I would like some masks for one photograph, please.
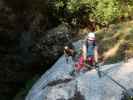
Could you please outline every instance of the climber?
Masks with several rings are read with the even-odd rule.
[[[68,45],[64,46],[64,52],[67,64],[68,62],[69,57],[72,57],[73,62],[75,60],[76,52],[74,47],[72,43],[68,43]]]
[[[96,66],[98,63],[98,46],[97,48],[96,42],[95,33],[92,32],[88,34],[87,39],[86,39],[84,44],[83,45],[83,58],[84,62],[89,64],[89,65],[93,66],[97,67]]]
[[[85,39],[85,43],[84,41],[83,45],[80,50],[80,54],[79,58],[77,62],[75,62],[75,67],[77,72],[81,72],[79,71],[86,69],[86,67],[90,70],[91,68],[86,66],[87,65],[89,65],[93,67],[93,66],[98,67],[98,49],[96,45],[96,42],[95,33],[92,33],[92,32],[88,34],[87,39]]]

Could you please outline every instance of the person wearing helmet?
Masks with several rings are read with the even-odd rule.
[[[96,46],[96,42],[95,33],[92,32],[88,34],[87,39],[86,39],[84,44],[83,47],[83,56],[84,62],[88,62],[86,63],[90,65],[93,66],[98,63],[98,47]]]

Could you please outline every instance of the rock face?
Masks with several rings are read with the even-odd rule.
[[[23,0],[19,1],[15,0],[9,1],[11,0],[0,0],[0,88],[1,86],[0,93],[0,99],[3,100],[11,100],[12,97],[18,92],[20,88],[24,87],[25,83],[38,73],[40,74],[42,70],[44,71],[50,67],[57,59],[63,52],[62,48],[68,41],[65,34],[69,33],[68,28],[64,25],[60,25],[55,28],[50,30],[50,31],[45,32],[47,30],[54,27],[60,23],[53,23],[48,16],[49,16],[47,12],[47,0]]]
[[[23,0],[21,1],[12,0],[14,1],[6,0],[0,0],[0,89],[0,99],[3,100],[11,100],[11,99],[16,93],[19,89],[23,87],[26,81],[33,77],[38,69],[39,67],[38,68],[33,66],[34,64],[33,62],[35,61],[35,63],[37,62],[32,53],[31,47],[35,44],[35,39],[37,39],[37,35],[35,38],[35,29],[38,33],[39,31],[39,29],[43,31],[46,30],[47,17],[46,14],[39,11],[32,12],[33,10],[31,5],[30,4],[27,3],[31,3]],[[44,22],[44,24],[40,26],[40,22]],[[43,19],[41,18],[44,16],[45,16]],[[30,8],[29,9],[29,4],[30,6]],[[38,27],[42,26],[41,27],[41,28]],[[27,0],[29,1],[31,0]]]
[[[38,54],[42,56],[43,58],[42,60],[46,59],[45,60],[45,65],[46,65],[53,60],[54,62],[54,59],[50,59],[54,57],[57,59],[63,52],[63,48],[65,44],[66,45],[69,41],[67,40],[72,37],[68,37],[70,36],[71,36],[71,35],[68,28],[66,27],[68,26],[61,24],[63,25],[60,25],[57,27],[49,31],[48,31],[41,35],[41,39],[40,37],[39,41],[37,41],[34,48],[33,47],[33,52],[37,52],[37,56]]]
[[[17,1],[15,0],[12,1],[8,0],[1,0],[0,3],[0,88],[1,86],[0,93],[0,99],[3,100],[11,100],[12,97],[18,92],[20,88],[24,87],[26,81],[31,79],[36,73],[40,73],[41,70],[45,70],[49,68],[49,65],[53,64],[57,58],[61,55],[63,46],[63,44],[67,43],[67,40],[65,34],[68,33],[68,29],[65,25],[61,25],[58,27],[49,31],[45,32],[47,28],[51,28],[51,27],[47,25],[48,21],[47,11],[46,13],[47,6],[43,5],[46,4],[46,0],[32,0],[34,1],[28,0]],[[39,7],[43,7],[44,8],[39,8]],[[41,1],[42,6],[40,4]],[[46,67],[43,66],[48,66]]]
[[[124,90],[106,76],[103,73],[101,78],[98,77],[97,72],[95,69],[84,73],[82,72],[78,74],[75,76],[71,76],[71,74],[70,74],[73,69],[73,63],[70,58],[70,61],[68,65],[67,63],[66,65],[64,56],[62,56],[52,67],[52,68],[47,71],[35,84],[29,92],[25,99],[26,100],[121,100],[122,98],[122,94]],[[100,70],[110,76],[117,81],[127,89],[127,90],[133,88],[133,69],[132,67],[133,63],[133,59],[131,59],[126,63],[122,62],[114,64],[106,65],[100,67]]]
[[[52,65],[63,52],[63,45],[64,45],[68,42],[67,38],[65,34],[69,33],[67,27],[64,25],[60,25],[60,26],[54,29],[41,34],[41,37],[35,37],[32,33],[26,32],[22,33],[18,40],[17,44],[9,45],[1,45],[0,48],[1,53],[0,54],[0,70],[1,68],[0,75],[0,87],[2,87],[0,95],[2,95],[5,100],[5,98],[4,97],[12,96],[17,92],[18,88],[23,86],[24,85],[26,80],[30,80],[36,73],[41,71],[42,70],[44,71],[49,68],[49,65]],[[8,95],[9,96],[4,96],[6,95]]]

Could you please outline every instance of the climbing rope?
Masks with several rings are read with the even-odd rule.
[[[98,73],[99,71],[98,76],[100,75],[101,76],[100,79],[102,76],[102,74],[107,77],[117,85],[122,88],[129,97],[132,97],[133,95],[133,91],[130,91],[130,94],[128,91],[125,87],[126,86],[124,86],[114,79],[106,73],[102,71],[100,71],[100,66],[97,68],[99,69]]]

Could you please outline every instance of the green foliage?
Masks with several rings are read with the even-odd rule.
[[[96,4],[96,0],[71,0],[67,3],[67,8],[70,12],[73,12],[73,13],[82,9],[79,8],[86,7],[87,9],[84,9],[85,11],[90,11],[90,9],[93,10],[94,7],[95,7]],[[89,10],[88,10],[89,9]]]
[[[115,63],[121,61],[125,59],[125,57],[129,58],[133,56],[132,53],[133,55],[133,33],[132,35],[133,31],[133,25],[132,27],[133,22],[131,21],[127,21],[129,22],[124,22],[116,25],[112,24],[114,25],[110,25],[110,28],[109,26],[108,31],[103,30],[105,29],[96,32],[97,42],[99,46],[99,54],[103,54],[107,52],[112,49],[117,45],[120,43],[120,45],[119,46],[116,51],[116,55],[115,53],[114,55],[107,58],[106,63]],[[121,42],[119,41],[123,41],[124,42],[119,43]],[[125,53],[125,49],[126,51],[126,56]],[[124,98],[123,100],[125,100]]]
[[[63,19],[62,21],[66,20],[64,19],[72,18],[76,18],[77,21],[81,20],[80,21],[81,24],[81,22],[90,21],[97,22],[102,24],[106,24],[110,23],[114,21],[119,17],[121,16],[125,16],[126,17],[130,15],[133,10],[133,1],[131,0],[99,0],[55,0],[53,6],[54,9],[52,13],[54,13],[55,16],[58,16],[59,19]],[[78,23],[80,22],[76,22]]]
[[[107,23],[111,22],[120,15],[120,9],[118,8],[120,8],[118,3],[117,0],[101,0],[103,1],[99,1],[98,5],[96,6],[96,10],[94,11],[95,15],[96,18],[98,22],[103,23],[109,24]]]

